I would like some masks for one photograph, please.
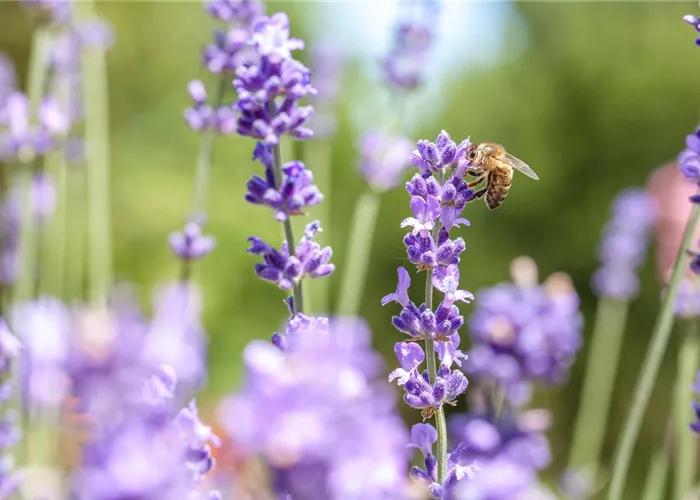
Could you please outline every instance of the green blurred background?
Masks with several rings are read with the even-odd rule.
[[[430,87],[414,96],[400,128],[412,139],[433,138],[444,128],[456,139],[497,140],[536,169],[541,179],[537,184],[519,175],[504,207],[491,213],[481,204],[469,205],[466,214],[473,226],[461,230],[468,247],[461,265],[463,285],[474,293],[507,278],[510,259],[525,254],[536,258],[542,276],[561,270],[573,276],[589,326],[596,303],[588,282],[596,266],[596,247],[614,195],[626,187],[643,185],[651,170],[677,155],[686,135],[697,123],[700,100],[700,49],[693,45],[693,31],[680,18],[696,10],[695,2],[453,3],[452,30],[439,34],[437,51],[445,65],[426,76]],[[189,130],[180,115],[189,102],[185,89],[190,78],[207,76],[199,64],[201,47],[208,42],[214,24],[198,2],[98,2],[97,10],[113,24],[117,42],[108,54],[112,137],[112,202],[116,277],[137,285],[144,307],[149,309],[151,289],[178,276],[178,264],[166,245],[167,234],[180,227],[191,205],[198,135]],[[219,241],[215,252],[196,266],[195,277],[205,293],[204,323],[210,335],[210,379],[203,402],[212,408],[216,399],[235,388],[241,378],[241,349],[252,338],[266,338],[280,327],[286,316],[281,291],[255,278],[252,267],[257,260],[246,253],[248,235],[258,235],[273,242],[282,238],[269,210],[244,204],[245,181],[259,168],[250,161],[253,140],[233,137],[217,141],[207,205],[209,214],[207,229]],[[337,273],[330,278],[334,301],[342,276],[350,214],[365,185],[356,170],[358,133],[390,121],[399,113],[387,98],[376,72],[376,55],[367,50],[367,29],[391,31],[391,16],[375,17],[378,4],[306,2],[268,3],[268,12],[284,10],[290,14],[293,34],[311,41],[340,33],[327,27],[352,18],[355,39],[339,36],[335,43],[349,52],[337,108],[339,130],[331,140],[332,197],[326,200],[332,215],[323,224],[331,229]],[[381,308],[379,298],[395,288],[396,268],[405,256],[399,223],[408,213],[408,198],[401,188],[383,196],[361,313],[373,327],[375,346],[388,356],[400,335],[390,326],[391,308]],[[605,453],[609,460],[656,314],[660,289],[651,261],[642,272],[643,291],[631,310]],[[585,353],[579,357],[567,387],[539,391],[534,405],[550,407],[556,415],[551,435],[557,466],[563,465],[581,384]],[[670,354],[659,379],[635,457],[631,488],[642,484],[651,449],[662,440],[670,399],[674,360]],[[14,3],[0,1],[0,47],[15,60],[21,79],[26,72],[32,26],[26,14]],[[315,147],[316,139],[300,145],[284,144],[285,159]],[[396,5],[383,5],[382,11],[394,12]],[[632,488],[628,498],[638,498]]]

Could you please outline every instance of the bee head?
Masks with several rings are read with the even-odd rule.
[[[479,149],[476,145],[473,144],[468,147],[467,153],[467,158],[472,165],[476,165],[480,164],[481,156]]]

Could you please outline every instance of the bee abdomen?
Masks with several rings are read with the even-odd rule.
[[[499,207],[505,199],[511,186],[512,175],[502,174],[494,172],[490,177],[490,180],[485,198],[486,203],[489,209],[493,210]]]

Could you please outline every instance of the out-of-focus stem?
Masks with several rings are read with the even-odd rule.
[[[201,134],[200,147],[197,162],[195,184],[195,192],[193,206],[193,215],[196,216],[204,212],[205,208],[205,201],[208,185],[209,173],[211,169],[212,159],[213,143],[216,136],[214,132],[210,130],[206,130]],[[214,111],[219,108],[223,100],[226,90],[230,84],[229,78],[221,78],[218,84],[218,88],[216,94],[213,104]]]
[[[87,220],[86,216],[87,206],[85,193],[86,185],[86,171],[80,166],[66,171],[66,188],[65,207],[67,222],[67,231],[70,236],[66,243],[67,253],[65,279],[63,293],[68,301],[80,301],[84,300],[85,286],[86,224]]]
[[[332,228],[330,222],[331,208],[330,210],[332,170],[331,165],[331,144],[326,140],[305,141],[303,153],[306,166],[313,170],[314,180],[324,197],[324,201],[311,208],[312,220],[319,220],[323,229],[315,238],[322,247],[331,245],[331,232]],[[330,310],[330,282],[332,275],[322,279],[310,280],[306,283],[307,287],[305,297],[307,310],[313,314],[328,314]]]
[[[13,302],[28,300],[31,296],[35,285],[36,258],[34,209],[33,192],[34,150],[21,150],[19,156],[21,164],[19,175],[19,181],[21,197],[20,222],[19,271],[18,279],[13,291]],[[33,36],[29,67],[28,84],[28,90],[29,108],[31,123],[35,124],[38,120],[38,111],[40,107],[48,75],[47,59],[51,36],[47,26],[37,25]]]
[[[677,375],[675,391],[675,417],[674,422],[675,436],[674,493],[674,498],[678,500],[685,499],[693,487],[696,464],[696,440],[688,428],[692,414],[692,392],[691,387],[698,369],[698,364],[700,357],[700,339],[698,335],[698,318],[690,318],[684,321],[684,331],[678,355]]]
[[[339,315],[356,315],[359,311],[362,295],[364,291],[370,251],[372,246],[376,221],[381,199],[379,194],[369,189],[359,197],[356,203],[349,238],[349,247],[347,251],[337,310]]]
[[[663,300],[660,313],[653,329],[651,342],[639,372],[639,378],[633,394],[632,406],[627,417],[619,443],[614,457],[611,483],[608,495],[608,500],[621,500],[634,448],[649,401],[661,364],[668,342],[673,325],[675,304],[679,293],[679,289],[683,276],[687,271],[689,257],[686,252],[692,240],[695,229],[700,218],[700,205],[693,204],[691,215],[688,221],[673,269],[670,281]]]
[[[112,282],[111,218],[110,213],[110,188],[109,184],[110,168],[107,68],[104,50],[98,47],[92,48],[88,46],[83,50],[82,59],[85,111],[85,153],[87,169],[88,223],[89,245],[89,296],[95,305],[104,306]],[[92,0],[85,0],[76,3],[76,7],[81,9],[83,18],[92,18],[95,14]]]
[[[273,167],[276,187],[280,188],[282,184],[282,163],[280,146],[278,144],[273,147]],[[290,257],[295,254],[296,247],[291,220],[292,219],[288,218],[283,223],[284,232]],[[299,313],[304,313],[304,308],[302,286],[300,282],[294,285],[293,292],[294,303],[295,311]]]
[[[669,453],[668,449],[672,436],[672,429],[671,420],[669,417],[664,443],[654,453],[651,460],[641,500],[662,500],[665,496],[666,487],[669,465]]]
[[[569,463],[571,468],[589,467],[596,468],[597,466],[607,424],[611,397],[614,385],[628,310],[628,302],[607,297],[602,297],[599,301],[593,330],[590,350],[588,356],[581,398],[575,425]]]

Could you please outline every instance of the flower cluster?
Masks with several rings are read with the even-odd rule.
[[[316,332],[316,334],[327,334],[329,327],[329,319],[326,317],[319,317],[307,316],[301,313],[297,313],[294,308],[293,298],[289,297],[287,302],[291,316],[285,324],[285,331],[273,333],[270,341],[282,351],[294,350],[296,343],[304,336],[307,331]]]
[[[216,242],[215,238],[211,236],[202,234],[200,225],[195,222],[187,222],[182,232],[175,232],[170,235],[169,240],[170,247],[176,256],[186,261],[197,260],[207,255],[214,249]]]
[[[656,208],[653,198],[642,189],[628,189],[619,194],[613,204],[613,216],[604,229],[603,239],[599,249],[599,258],[601,262],[601,268],[597,270],[592,279],[593,287],[598,295],[627,301],[636,295],[639,285],[636,273],[643,263],[651,230],[656,220]]]
[[[407,439],[403,425],[395,409],[390,393],[384,390],[378,377],[382,370],[380,360],[370,347],[370,333],[363,322],[353,319],[337,319],[326,325],[306,328],[284,352],[264,341],[253,341],[245,349],[246,381],[242,391],[225,401],[220,410],[220,419],[238,449],[246,453],[262,456],[272,473],[271,481],[277,498],[356,500],[362,498],[405,498],[405,472],[408,460],[405,443]]]
[[[518,258],[513,265],[513,283],[503,283],[480,293],[476,309],[470,320],[470,330],[473,342],[466,365],[467,373],[497,381],[506,388],[511,403],[521,403],[527,399],[531,381],[552,383],[561,383],[582,344],[581,332],[583,325],[583,318],[579,311],[579,299],[568,276],[560,273],[553,274],[541,285],[537,283],[537,270],[534,262],[526,258]]]
[[[256,20],[264,15],[264,7],[258,0],[206,0],[204,7],[216,19],[226,24],[226,28],[215,30],[212,42],[203,49],[202,62],[209,72],[220,78],[213,96],[209,95],[203,82],[197,79],[190,81],[187,88],[193,104],[184,111],[184,117],[190,128],[196,131],[208,131],[223,135],[233,133],[236,129],[236,114],[233,103],[225,102],[225,95],[231,80],[237,69],[250,60],[253,55],[250,44],[251,30]]]
[[[438,437],[436,429],[430,424],[419,423],[413,426],[411,430],[411,442],[408,446],[420,450],[423,456],[424,468],[413,466],[410,472],[411,476],[428,484],[428,491],[433,499],[444,499],[447,491],[451,491],[460,481],[466,478],[473,479],[476,472],[480,470],[480,465],[475,462],[470,465],[463,465],[458,463],[461,459],[466,444],[462,443],[448,456],[447,477],[443,484],[439,484],[437,476],[438,461],[431,451]]]
[[[317,186],[313,184],[313,173],[300,161],[294,161],[284,164],[281,169],[283,177],[279,189],[276,182],[271,148],[262,143],[258,143],[254,155],[254,159],[259,159],[265,169],[265,177],[254,176],[248,181],[245,199],[252,204],[265,205],[275,210],[275,220],[282,222],[287,220],[290,215],[301,215],[303,209],[318,204],[324,199]]]
[[[247,252],[263,256],[265,262],[256,264],[255,271],[259,278],[274,283],[283,290],[289,290],[305,278],[320,278],[330,275],[336,267],[329,263],[333,250],[329,247],[322,247],[312,239],[321,228],[318,221],[314,221],[306,226],[305,232],[294,252],[290,254],[287,242],[283,242],[280,251],[269,245],[258,237],[252,237],[248,239],[251,245]]]
[[[421,85],[432,43],[435,36],[434,29],[437,23],[438,6],[437,2],[432,1],[416,2],[415,6],[417,11],[406,17],[398,22],[395,30],[393,43],[387,56],[382,60],[381,65],[385,80],[390,85],[403,90],[412,90]]]
[[[312,131],[305,125],[313,113],[312,106],[298,106],[299,99],[317,93],[310,81],[310,70],[291,56],[292,51],[303,48],[304,44],[300,39],[290,38],[289,21],[285,13],[277,13],[270,17],[262,17],[254,24],[250,42],[255,49],[253,60],[238,67],[236,73],[237,77],[234,82],[238,97],[236,108],[239,113],[236,131],[241,135],[256,138],[267,144],[273,145],[278,144],[280,137],[284,135],[299,139],[305,139],[312,136]]]
[[[507,412],[496,418],[491,413],[463,415],[457,415],[451,418],[449,424],[450,434],[461,442],[459,449],[452,453],[455,463],[466,464],[478,463],[479,470],[472,480],[461,483],[455,492],[454,498],[461,500],[506,500],[518,498],[532,498],[553,499],[554,495],[549,495],[543,491],[536,474],[550,463],[551,457],[547,437],[542,433],[549,427],[550,417],[545,410],[530,410],[517,415]]]
[[[123,406],[113,407],[111,418],[100,422],[102,426],[99,435],[85,446],[82,464],[74,473],[71,483],[73,491],[78,497],[95,499],[134,498],[174,500],[182,498],[205,498],[199,488],[202,478],[215,464],[211,454],[211,446],[220,446],[219,438],[200,421],[194,401],[177,413],[173,410],[172,402],[176,384],[175,373],[167,364],[154,369],[146,380],[129,385],[129,398]],[[216,492],[208,492],[206,498],[221,498]]]
[[[686,147],[678,156],[677,161],[684,176],[688,179],[700,185],[700,126],[695,131],[695,132],[686,136]],[[700,202],[700,199],[696,197],[692,197],[691,200],[696,203]]]

